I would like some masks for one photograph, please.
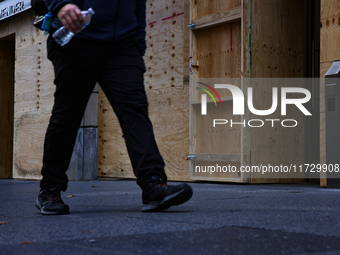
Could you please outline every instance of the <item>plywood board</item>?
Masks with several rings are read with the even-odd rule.
[[[333,63],[333,61],[329,61],[331,62],[325,62],[320,64],[320,164],[326,164],[326,142],[325,111],[325,75],[326,73]],[[320,172],[320,184],[323,188],[327,186],[327,173]]]
[[[189,176],[187,158],[189,145],[188,128],[188,93],[184,89],[171,87],[166,89],[153,89],[149,91],[147,95],[149,100],[149,115],[154,127],[155,135],[158,146],[166,164],[165,170],[170,180],[188,180]],[[109,111],[111,107],[104,94],[100,91],[99,102],[99,122],[98,133],[99,137],[98,144],[99,149],[98,158],[98,176],[106,177],[134,178],[134,176],[120,127],[117,119],[113,112]]]
[[[252,0],[242,0],[242,4],[243,8],[242,17],[241,32],[242,30],[241,37],[241,43],[242,41],[241,50],[241,62],[242,60],[241,71],[242,77],[246,78],[250,78],[250,74],[251,68],[250,58],[251,34],[251,28],[252,20],[251,21],[252,14],[251,16],[252,7],[251,9],[252,4]],[[244,85],[243,92],[249,86],[245,83]]]
[[[34,114],[30,113],[21,115],[21,117],[16,119],[15,126],[15,138],[14,157],[14,161],[13,178],[34,179],[41,179],[40,171],[42,166],[42,161],[44,138],[50,116],[50,112],[45,112],[43,113],[38,113]]]
[[[224,11],[221,11],[198,18],[191,21],[194,25],[193,30],[203,29],[214,26],[223,24],[224,23],[232,22],[238,20],[240,20],[242,15],[241,13],[242,11],[241,7],[238,7]]]
[[[206,78],[202,78],[198,79],[193,79],[192,89],[191,102],[193,104],[201,104],[202,95],[207,93],[199,88],[207,88],[206,84],[214,88],[220,97],[221,101],[227,101],[232,100],[232,94],[230,90],[229,89],[221,88],[215,88],[216,83],[217,84],[231,84],[240,88],[241,88],[241,79],[239,78],[210,78],[204,79]],[[208,95],[207,102],[213,102],[213,98],[212,100]],[[218,103],[219,99],[215,98]]]
[[[207,101],[207,115],[201,115],[201,95],[207,94],[195,87],[202,87],[198,82],[202,82],[214,87],[214,84],[232,84],[242,88],[241,75],[242,57],[242,18],[243,14],[241,1],[191,1],[191,22],[197,23],[198,26],[206,26],[203,28],[197,29],[193,29],[191,33],[191,50],[193,65],[193,74],[190,80],[191,91],[190,92],[191,103],[190,114],[191,118],[190,123],[190,153],[195,155],[204,153],[207,154],[222,154],[227,156],[238,155],[239,162],[232,162],[239,169],[242,155],[241,142],[242,125],[237,125],[241,120],[241,116],[233,116],[232,111],[233,107],[232,96],[229,90],[221,89],[216,89],[221,98],[223,105],[215,106],[210,97]],[[209,173],[199,173],[199,177],[194,174],[193,179],[198,178],[208,180],[217,180],[241,182],[243,181],[242,177],[237,174],[229,173],[214,173],[212,177]],[[228,120],[228,124],[213,126],[213,119],[223,119]],[[215,162],[211,159],[205,162],[199,161],[208,166]],[[196,162],[191,161],[191,171],[195,166]],[[236,82],[229,78],[238,78]],[[235,123],[231,127],[231,121]]]
[[[33,112],[31,113],[42,111],[51,110],[53,105],[53,96],[55,89],[53,82],[54,77],[53,68],[50,62],[46,57],[47,55],[45,42],[38,42],[38,43],[25,49],[17,50],[16,71],[16,88],[15,92],[16,102],[16,112],[21,114],[22,113]]]
[[[181,1],[174,1],[169,3],[168,1],[153,1],[149,0],[147,3],[147,26],[146,30],[147,34],[146,38],[147,48],[144,58],[146,67],[145,80],[146,89],[165,88],[171,86],[183,86],[183,58],[184,36],[183,32],[184,22],[184,3]]]
[[[211,1],[203,0],[192,0],[192,4],[193,6],[192,8],[197,10],[196,15],[192,18],[194,19],[202,17],[211,14],[232,9],[236,7],[240,7],[241,5],[241,0],[228,0],[230,1],[220,0]]]
[[[251,0],[242,0],[241,6],[243,7],[242,13],[241,26],[241,88],[245,96],[245,100],[247,100],[247,89],[250,85],[250,79],[245,80],[245,78],[250,78],[251,69],[250,58],[250,47],[249,40],[250,42],[251,14]],[[250,128],[246,126],[247,127],[242,127],[241,134],[241,166],[251,166],[250,157],[251,145]],[[247,173],[242,173],[241,177],[244,182],[249,182],[251,175]],[[246,111],[244,117],[243,115],[242,121],[245,119],[250,119],[250,112]]]
[[[340,43],[339,45],[340,37],[340,15],[339,17],[340,9],[340,2],[332,0],[321,0],[321,13],[320,36],[320,61],[321,63],[338,60],[340,59]]]
[[[201,115],[201,104],[192,105],[192,114],[193,118],[191,144],[193,154],[198,153],[216,153],[221,154],[225,153],[238,154],[241,152],[240,144],[241,128],[242,125],[236,124],[232,125],[231,120],[235,123],[241,120],[240,116],[233,116],[232,111],[232,101],[225,101],[222,106],[215,106],[214,103],[208,103],[207,108],[207,115]],[[227,124],[213,126],[213,120],[222,118],[228,120]]]
[[[184,58],[188,58],[188,52],[184,53],[184,30],[187,24],[184,24],[185,13],[184,1],[162,1],[148,0],[147,5],[147,48],[144,59],[146,67],[145,80],[145,87],[149,102],[149,115],[154,127],[156,140],[166,164],[165,170],[170,180],[189,180],[189,173],[187,157],[189,153],[189,109],[188,96],[189,88],[184,76],[188,69],[184,70]],[[133,172],[119,125],[110,105],[101,89],[99,95],[98,154],[98,177],[107,177],[134,178]]]
[[[303,26],[304,22],[303,17],[303,1],[289,0],[282,1],[280,0],[254,0],[252,4],[251,44],[252,62],[251,73],[251,77],[256,78],[271,77],[275,78],[280,77],[292,78],[293,77],[303,77]]]
[[[201,78],[237,78],[241,76],[241,22],[237,21],[202,30],[200,30],[195,32],[197,47],[197,59],[199,64],[198,69],[200,79]]]
[[[294,165],[298,166],[304,164],[304,114],[293,105],[287,105],[287,116],[281,116],[280,106],[272,115],[261,116],[253,115],[252,119],[260,119],[265,123],[262,127],[258,128],[251,127],[251,165],[258,166],[262,165],[281,166],[279,165],[288,166]],[[252,79],[254,108],[263,110],[271,108],[272,102],[272,87],[299,87],[299,80],[286,80],[286,84],[278,80],[276,82],[269,79],[267,83],[265,79]],[[286,172],[281,174],[275,174],[275,179],[272,175],[251,174],[252,182],[260,183],[261,182],[292,182],[296,180],[288,180]],[[293,119],[297,121],[297,126],[292,128],[285,127],[280,123],[285,119]],[[267,119],[276,119],[280,121],[271,122],[264,121]],[[297,98],[299,94],[293,94],[288,97],[291,98]],[[284,124],[287,125],[295,125],[291,121]],[[303,174],[299,178],[304,178]],[[254,125],[260,125],[259,122]]]
[[[251,2],[251,27],[249,41],[251,48],[251,78],[278,78],[303,77],[303,14],[303,2],[292,0],[285,1],[275,0],[257,0]],[[266,125],[260,128],[250,128],[251,150],[251,165],[272,164],[270,165],[291,164],[299,164],[303,163],[304,157],[303,151],[304,147],[303,132],[303,116],[299,115],[296,111],[292,110],[286,114],[289,118],[298,120],[299,128],[290,129],[284,128],[280,125],[274,128],[270,125]],[[256,84],[256,82],[251,83],[254,93],[253,100],[255,109],[266,109],[270,108],[272,101],[271,85]],[[281,182],[302,181],[297,179],[281,179],[279,174],[276,178],[271,178],[253,173],[251,183]],[[283,119],[279,111],[271,116],[266,116],[266,118],[275,119]],[[259,115],[255,119],[262,119]],[[276,86],[280,89],[281,85]]]
[[[190,40],[190,31],[187,27],[190,22],[190,0],[184,0],[184,13],[183,40],[183,74],[184,72],[183,81],[184,85],[189,85],[189,68],[190,60],[189,62],[190,50],[190,46],[189,48]]]
[[[187,158],[189,153],[189,112],[188,89],[179,87],[180,88],[170,87],[171,88],[156,90],[152,90],[147,93],[149,104],[149,114],[153,124],[157,143],[166,164],[166,168],[165,169],[167,174],[171,180],[188,180],[189,175]]]
[[[34,17],[33,11],[19,16],[0,24],[0,38],[11,34],[15,34],[15,47],[16,51],[15,56],[15,93],[14,122],[14,133],[13,178],[37,179],[41,178],[40,171],[42,165],[41,161],[44,136],[47,127],[51,109],[53,104],[53,93],[55,89],[53,82],[53,76],[52,66],[46,55],[46,36],[38,29],[31,25]]]
[[[130,178],[134,178],[134,176],[130,162],[127,152],[122,132],[120,128],[118,120],[113,111],[110,104],[100,87],[99,89],[99,95],[98,132],[98,166],[97,173],[98,177],[107,177]]]
[[[325,116],[325,112],[320,112],[320,164],[322,165],[327,164],[326,157],[326,133]],[[327,187],[327,173],[321,172],[320,173],[320,186],[323,187]]]

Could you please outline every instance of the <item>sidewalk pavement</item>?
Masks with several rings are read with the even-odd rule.
[[[141,213],[141,191],[134,181],[123,180],[111,181],[70,182],[68,190],[62,194],[63,201],[70,206],[71,214],[67,215],[51,216],[41,215],[34,205],[39,189],[39,182],[33,181],[1,180],[0,181],[0,254],[64,254],[227,254],[340,254],[340,190],[322,189],[316,184],[277,184],[247,185],[204,183],[191,183],[195,194],[188,202],[159,213]]]

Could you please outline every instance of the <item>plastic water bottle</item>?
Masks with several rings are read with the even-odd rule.
[[[61,46],[63,46],[69,42],[75,34],[71,31],[67,31],[63,25],[61,28],[54,32],[52,36],[55,41]],[[90,23],[92,15],[95,13],[92,8],[90,8],[86,11],[82,11],[82,15],[84,16],[84,22],[82,28],[83,29]]]

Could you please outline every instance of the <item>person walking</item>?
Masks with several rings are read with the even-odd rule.
[[[67,190],[68,179],[66,174],[70,161],[78,130],[89,98],[97,82],[101,87],[109,101],[119,121],[122,130],[134,173],[137,178],[137,183],[142,190],[142,212],[166,210],[171,206],[181,204],[190,199],[193,193],[191,188],[188,184],[172,185],[167,185],[167,177],[164,171],[165,165],[156,143],[152,125],[148,116],[148,103],[144,86],[144,77],[145,68],[143,57],[146,47],[145,39],[146,17],[146,0],[43,0],[54,19],[52,26],[52,30],[47,40],[47,48],[48,58],[53,64],[55,76],[54,82],[56,89],[54,96],[54,104],[45,137],[44,147],[43,164],[41,172],[43,177],[40,183],[40,191],[36,202],[36,206],[42,214],[69,214],[69,207],[62,200],[59,192]],[[70,42],[64,46],[59,46],[53,39],[51,35],[61,26],[76,33]],[[91,8],[95,11],[90,24],[82,30],[84,19],[81,11]]]

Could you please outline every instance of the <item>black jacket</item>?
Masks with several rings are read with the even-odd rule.
[[[62,25],[57,16],[60,9],[65,5],[70,3],[78,6],[82,10],[86,10],[91,7],[95,13],[92,17],[91,23],[83,30],[74,36],[85,40],[106,42],[113,41],[117,41],[132,35],[137,34],[140,40],[142,48],[145,50],[146,46],[145,42],[146,14],[146,0],[44,0],[49,10],[55,19],[52,26],[54,31],[61,27]]]

